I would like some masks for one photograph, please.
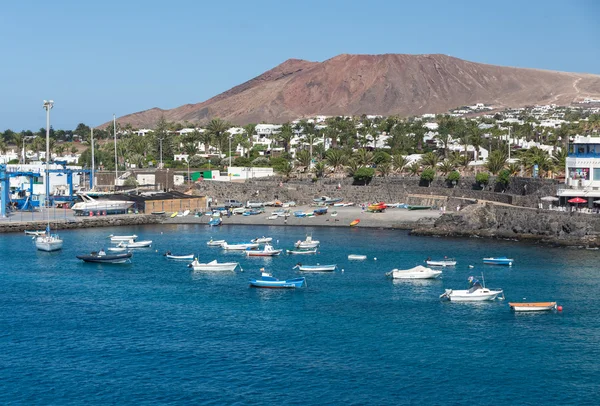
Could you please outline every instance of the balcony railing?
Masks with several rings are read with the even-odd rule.
[[[568,152],[568,157],[579,158],[600,158],[600,153],[588,152],[584,153],[578,152],[570,152],[569,154]]]

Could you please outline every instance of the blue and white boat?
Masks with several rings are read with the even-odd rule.
[[[300,288],[306,286],[306,280],[304,277],[285,280],[280,280],[274,277],[269,273],[264,271],[264,269],[261,269],[261,279],[250,279],[249,281],[250,287],[263,288]]]
[[[486,258],[483,258],[483,263],[487,265],[497,265],[512,266],[514,262],[514,259],[509,258],[505,257],[490,257]]]
[[[219,217],[214,217],[207,223],[211,226],[220,226],[222,223],[222,219]]]
[[[313,265],[303,265],[299,263],[292,269],[297,269],[301,271],[308,272],[332,272],[336,270],[337,266],[336,264],[328,265],[319,265],[321,264]]]

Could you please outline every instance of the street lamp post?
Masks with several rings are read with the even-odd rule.
[[[49,146],[50,122],[50,111],[53,107],[53,100],[44,100],[43,108],[46,110],[46,171],[46,207],[50,207],[50,183],[49,164],[50,154],[49,150],[50,150]]]
[[[231,147],[232,135],[230,134],[228,138],[229,138],[229,163],[228,167],[229,181],[231,181],[231,168],[232,159],[231,152]]]
[[[160,148],[160,169],[164,168],[163,167],[162,150],[162,144],[163,138],[159,138]]]

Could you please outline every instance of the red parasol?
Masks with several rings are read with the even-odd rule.
[[[579,197],[574,198],[567,201],[570,203],[578,203],[576,204],[583,203],[587,203],[587,200],[584,199]]]

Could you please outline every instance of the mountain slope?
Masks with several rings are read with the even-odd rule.
[[[264,122],[278,123],[316,114],[328,115],[391,114],[410,115],[445,112],[450,108],[479,102],[501,106],[517,107],[526,105],[555,103],[563,106],[584,98],[600,96],[600,76],[595,75],[506,67],[475,63],[444,55],[412,55],[396,54],[374,55],[351,55],[343,54],[320,63],[291,59],[257,77],[201,103],[185,105],[171,110],[152,109],[128,115],[117,119],[121,124],[130,123],[136,127],[152,127],[162,114],[169,121],[205,122],[216,116],[236,124]]]

